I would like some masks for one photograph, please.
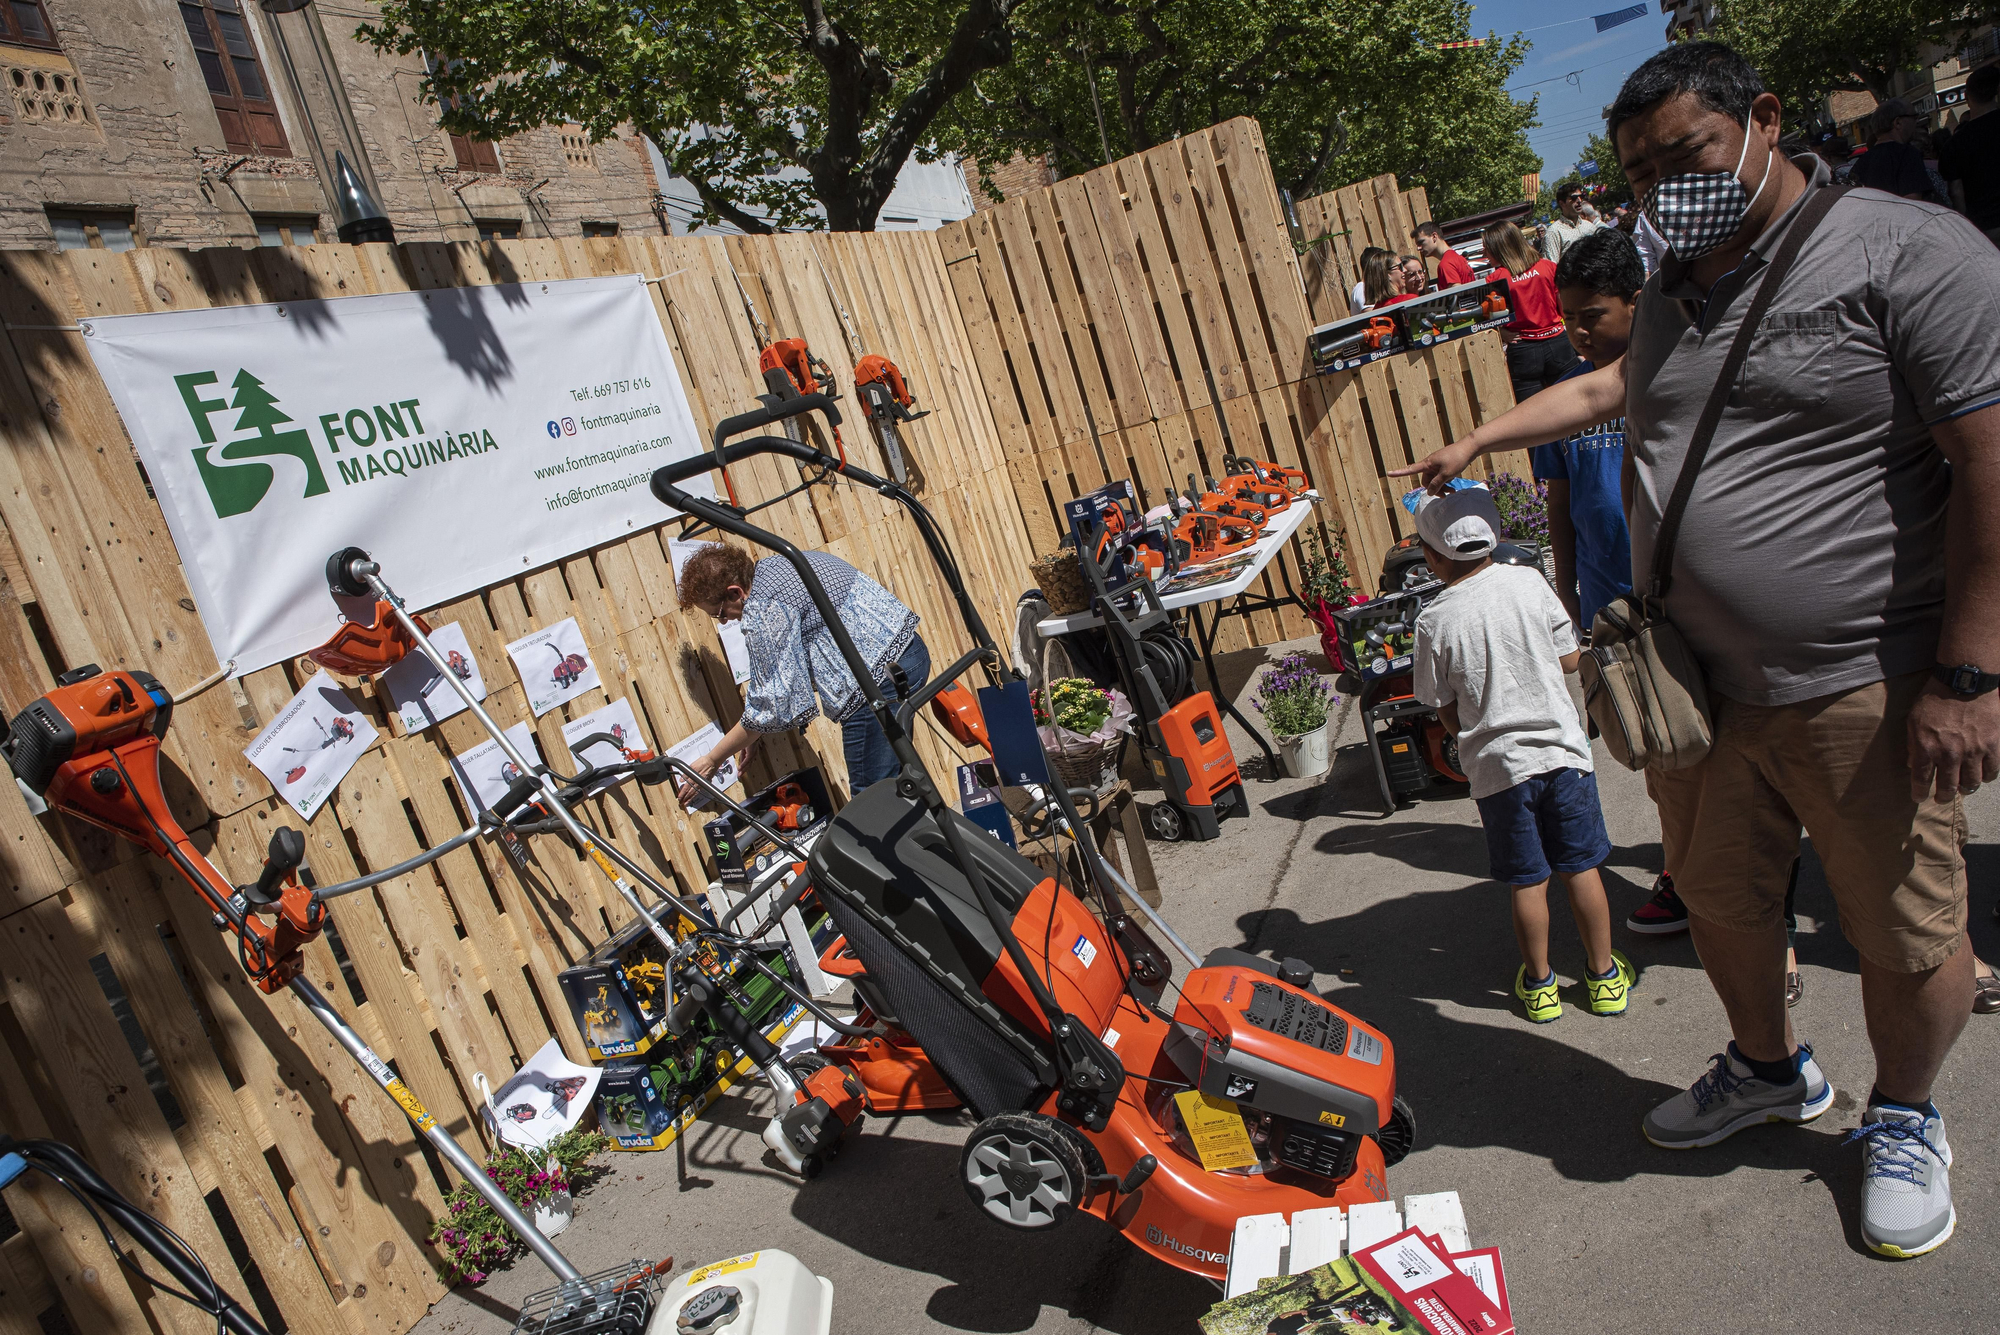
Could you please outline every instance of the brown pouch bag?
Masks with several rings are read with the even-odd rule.
[[[1647,591],[1625,594],[1596,613],[1589,647],[1578,662],[1587,709],[1613,758],[1630,769],[1678,770],[1698,763],[1709,751],[1713,739],[1712,720],[1702,669],[1664,608],[1678,528],[1730,392],[1740,374],[1756,330],[1802,246],[1847,187],[1826,187],[1811,193],[1770,261],[1697,424],[1660,524]]]

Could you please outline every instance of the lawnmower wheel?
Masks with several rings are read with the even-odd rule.
[[[1086,1196],[1088,1179],[1079,1135],[1063,1124],[1040,1113],[1011,1112],[994,1115],[979,1123],[968,1138],[961,1159],[961,1182],[969,1197],[987,1216],[1009,1227],[1040,1231],[1061,1224]]]
[[[1415,1124],[1413,1111],[1399,1094],[1393,1099],[1391,1117],[1375,1136],[1384,1158],[1385,1166],[1392,1166],[1404,1159],[1414,1146]]]
[[[1155,835],[1164,842],[1176,842],[1181,838],[1183,831],[1183,821],[1179,812],[1168,803],[1162,802],[1151,807],[1147,814],[1148,824]]]

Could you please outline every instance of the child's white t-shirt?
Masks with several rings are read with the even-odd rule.
[[[1475,799],[1498,793],[1533,776],[1567,767],[1591,773],[1593,766],[1588,739],[1565,684],[1560,659],[1578,648],[1568,615],[1541,574],[1532,568],[1494,564],[1440,592],[1419,615],[1415,628],[1413,683],[1416,698],[1435,707],[1456,703],[1459,721],[1458,754]]]

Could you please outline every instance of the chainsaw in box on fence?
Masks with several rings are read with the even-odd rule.
[[[833,814],[830,795],[819,767],[808,767],[789,774],[756,793],[742,804],[742,809],[788,839],[799,841],[813,832]],[[752,885],[762,881],[773,869],[786,860],[772,840],[737,812],[729,812],[704,824],[704,837],[716,865],[718,881],[727,886]]]

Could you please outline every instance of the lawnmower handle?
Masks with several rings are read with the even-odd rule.
[[[767,926],[776,922],[799,903],[812,887],[810,875],[800,874],[795,876],[793,883],[760,917]],[[728,931],[737,919],[756,903],[761,896],[754,894],[747,896],[727,912],[717,924],[719,930]]]
[[[766,453],[784,455],[806,465],[829,468],[864,486],[878,487],[884,484],[881,479],[851,464],[843,466],[840,460],[808,444],[783,436],[762,435],[730,445],[718,446],[713,453],[693,456],[663,466],[654,472],[650,487],[657,500],[678,510],[688,509],[676,496],[685,497],[678,484],[747,457]],[[824,396],[814,395],[780,405],[786,408]],[[746,413],[741,419],[730,419],[717,429],[719,433],[733,422],[758,416]]]
[[[712,447],[719,455],[724,441],[731,437],[774,422],[816,410],[824,412],[831,426],[840,426],[841,418],[833,399],[823,393],[813,393],[786,400],[727,418],[718,423],[712,437]]]

